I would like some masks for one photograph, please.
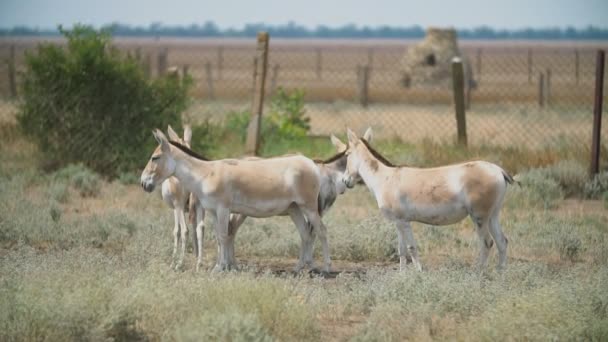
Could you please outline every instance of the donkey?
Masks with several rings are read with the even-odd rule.
[[[318,209],[318,196],[321,184],[321,174],[313,161],[300,155],[257,160],[244,160],[228,159],[213,161],[206,161],[188,148],[176,142],[170,142],[160,130],[155,130],[153,134],[159,144],[153,153],[141,176],[141,184],[145,191],[150,192],[160,183],[171,176],[177,177],[185,188],[196,196],[201,207],[207,211],[215,223],[216,236],[219,244],[219,258],[216,268],[224,269],[228,267],[229,258],[233,253],[228,228],[231,212],[254,217],[269,217],[288,212],[298,227],[302,240],[302,251],[311,234],[303,222],[310,222],[321,241],[324,258],[324,271],[329,272],[331,264],[325,226],[322,221]],[[196,226],[198,247],[197,270],[202,264],[202,220]],[[302,256],[295,270],[301,270],[304,265]]]
[[[183,187],[180,182],[176,177],[171,177],[162,182],[161,189],[162,198],[169,207],[173,209],[174,215],[174,224],[173,235],[174,239],[171,268],[179,269],[182,265],[186,247],[186,240],[188,229],[185,220],[184,211],[190,195]],[[186,146],[190,147],[191,143],[192,135],[191,127],[187,124],[184,128],[184,136],[182,140],[169,124],[168,129],[168,134],[172,140],[177,141]],[[176,260],[178,247],[180,240],[180,232],[181,234],[181,251],[179,261]]]
[[[342,176],[346,168],[346,158],[345,154],[347,146],[335,136],[331,134],[331,142],[337,150],[337,154],[325,160],[313,160],[319,169],[321,177],[320,191],[318,197],[318,210],[321,217],[331,208],[338,196],[345,192],[346,186],[342,180]],[[314,267],[313,262],[313,253],[314,241],[316,237],[312,224],[300,215],[298,215],[298,220],[293,222],[297,225],[305,225],[310,233],[307,240],[303,241],[303,248],[299,257],[304,260],[304,264],[311,269]],[[240,214],[232,214],[229,226],[229,242],[230,246],[229,250],[234,251],[234,243],[237,232],[247,216]],[[229,256],[229,265],[235,265],[234,254]],[[259,160],[262,158],[254,157],[248,157],[243,160]],[[290,215],[289,211],[280,215],[285,216]]]
[[[473,220],[480,240],[479,266],[485,269],[490,249],[496,241],[499,255],[498,269],[504,269],[506,265],[507,239],[501,229],[499,222],[499,212],[502,206],[507,185],[514,182],[513,178],[499,166],[485,161],[475,161],[433,168],[417,168],[394,165],[372,148],[366,139],[359,139],[351,130],[347,128],[348,140],[347,165],[343,180],[348,188],[352,187],[359,178],[363,180],[375,197],[382,215],[397,224],[399,245],[400,269],[404,269],[406,261],[406,249],[411,255],[413,263],[418,270],[422,270],[410,222],[415,221],[435,225],[446,225],[456,223],[468,216]],[[367,131],[371,136],[371,127]]]

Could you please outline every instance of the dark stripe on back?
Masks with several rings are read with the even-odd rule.
[[[333,162],[341,158],[345,155],[346,151],[347,150],[345,150],[325,160],[316,159],[312,160],[316,163],[321,164],[328,164]]]
[[[169,143],[183,152],[194,158],[205,161],[210,161],[210,160],[202,156],[183,145],[178,142],[169,139]]]
[[[398,167],[389,161],[383,156],[373,148],[370,145],[364,138],[359,139],[361,140],[373,156],[379,161],[383,164],[388,167]]]

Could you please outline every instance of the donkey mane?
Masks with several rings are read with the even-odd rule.
[[[203,161],[210,161],[210,159],[204,157],[197,153],[193,151],[189,148],[183,145],[178,142],[171,140],[168,142],[182,151],[190,156]]]
[[[377,159],[383,164],[388,167],[398,167],[398,166],[389,161],[383,156],[373,148],[371,146],[364,138],[359,139],[362,141],[372,155]]]
[[[313,161],[318,164],[328,164],[333,162],[341,158],[345,155],[346,151],[347,150],[340,152],[333,156],[325,160],[318,159],[314,159]]]

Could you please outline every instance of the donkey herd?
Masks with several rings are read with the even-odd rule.
[[[188,204],[192,219],[194,251],[197,259],[197,271],[203,266],[204,217],[209,214],[214,225],[219,255],[214,269],[223,270],[235,267],[234,246],[237,231],[248,216],[261,218],[288,214],[298,230],[301,240],[299,259],[295,271],[313,267],[313,246],[317,235],[322,245],[323,259],[323,272],[330,272],[331,263],[327,231],[322,218],[340,194],[360,183],[364,183],[373,194],[383,217],[396,223],[401,271],[405,268],[408,252],[417,271],[422,269],[411,225],[412,221],[435,225],[449,225],[470,216],[476,228],[480,249],[477,265],[484,269],[491,249],[495,242],[498,250],[498,269],[505,269],[508,241],[499,224],[499,215],[508,185],[514,182],[512,177],[499,166],[485,161],[474,161],[433,168],[417,168],[392,164],[371,146],[372,136],[370,127],[361,138],[347,128],[348,141],[346,145],[332,134],[331,140],[337,151],[336,155],[326,160],[313,160],[299,154],[268,158],[253,158],[209,160],[189,149],[192,135],[190,128],[186,126],[183,139],[169,126],[168,139],[162,131],[156,129],[153,134],[159,145],[152,154],[141,176],[141,185],[146,192],[151,192],[160,184],[163,199],[174,211],[174,242],[171,268],[180,269],[184,260],[188,230],[184,212]]]

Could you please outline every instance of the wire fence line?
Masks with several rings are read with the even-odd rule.
[[[305,94],[307,115],[311,118],[311,135],[326,135],[343,132],[346,126],[360,131],[371,125],[379,137],[395,138],[414,143],[426,139],[455,142],[456,132],[452,87],[443,85],[404,86],[403,57],[415,41],[362,42],[354,41],[280,41],[276,44],[270,41],[266,90],[267,99],[280,87],[288,90],[302,89]],[[592,133],[596,49],[608,47],[608,43],[572,44],[481,43],[467,42],[460,49],[471,70],[475,85],[466,91],[467,103],[466,119],[469,145],[495,145],[507,147],[548,148],[554,146],[579,145],[590,146]],[[253,41],[166,39],[159,40],[118,39],[114,45],[139,59],[146,73],[154,77],[173,67],[189,74],[195,80],[191,95],[194,100],[186,115],[194,123],[208,119],[220,121],[231,111],[250,111],[253,95],[256,46]],[[2,117],[11,117],[15,102],[10,100],[19,82],[19,72],[23,70],[23,55],[26,50],[33,51],[39,40],[27,39],[2,39],[0,43],[0,92]],[[603,124],[602,143],[607,146],[608,124]],[[62,40],[51,40],[59,45]]]

